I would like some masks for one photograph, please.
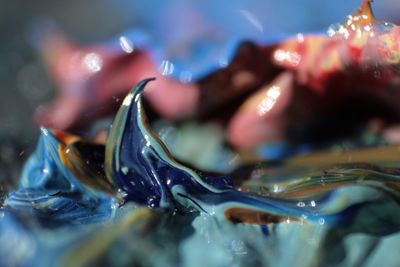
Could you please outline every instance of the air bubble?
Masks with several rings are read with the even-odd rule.
[[[305,207],[305,203],[301,201],[302,202],[298,202],[297,205],[299,207]]]

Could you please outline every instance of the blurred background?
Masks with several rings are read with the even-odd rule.
[[[173,45],[175,37],[191,36],[191,29],[186,22],[191,20],[194,13],[203,21],[209,23],[225,38],[261,36],[272,40],[277,36],[285,36],[302,32],[323,32],[332,24],[340,22],[360,4],[360,0],[346,0],[328,1],[314,0],[292,1],[252,0],[232,1],[185,1],[181,0],[165,1],[143,1],[121,0],[117,1],[93,0],[81,0],[59,1],[42,0],[30,1],[16,0],[12,1],[0,0],[0,170],[0,186],[10,182],[17,177],[22,164],[30,154],[36,143],[38,127],[33,124],[32,117],[35,107],[51,99],[56,93],[54,85],[45,70],[33,43],[33,33],[39,31],[42,20],[53,20],[62,31],[81,43],[106,42],[119,37],[122,33],[139,26],[162,41],[160,45],[167,47]],[[373,4],[376,17],[385,20],[391,20],[399,9],[399,0],[379,0]]]

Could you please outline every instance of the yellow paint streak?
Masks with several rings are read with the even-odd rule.
[[[117,224],[111,227],[106,227],[98,233],[94,233],[93,236],[82,242],[66,254],[61,265],[63,267],[82,267],[86,266],[99,256],[106,251],[109,246],[129,228],[135,223],[151,218],[155,214],[150,209],[144,208],[140,208],[131,214],[127,216]]]

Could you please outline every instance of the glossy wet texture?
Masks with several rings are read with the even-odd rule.
[[[292,154],[313,150],[322,139],[339,138],[373,119],[383,120],[389,124],[398,122],[397,90],[399,85],[398,26],[375,21],[368,1],[363,1],[361,8],[337,28],[331,28],[327,35],[299,35],[265,46],[251,42],[243,42],[230,52],[235,51],[228,65],[215,69],[203,77],[193,77],[186,73],[177,80],[171,78],[177,66],[165,59],[158,68],[150,56],[123,35],[118,41],[125,54],[116,53],[105,46],[80,47],[55,31],[43,41],[44,57],[60,89],[60,97],[52,104],[38,111],[37,118],[41,123],[58,129],[42,128],[37,148],[24,167],[18,188],[6,196],[0,195],[0,265],[13,266],[341,266],[397,266],[399,261],[398,248],[400,244],[400,178],[399,147],[395,145],[363,149],[335,150],[288,158]],[[185,162],[187,158],[178,159],[171,153],[182,147],[167,147],[166,133],[155,134],[147,116],[149,106],[163,117],[175,120],[191,119],[218,121],[225,129],[225,139],[234,147],[241,148],[267,142],[266,151],[274,150],[273,144],[277,145],[277,161],[254,162],[246,151],[213,151],[223,155],[224,164],[215,162],[212,166],[225,174],[202,171]],[[84,131],[84,126],[108,114],[113,114],[118,109],[109,129]],[[240,13],[258,29],[263,29],[251,13],[243,9]],[[59,130],[72,129],[85,135],[73,135]],[[387,144],[379,137],[368,144]],[[123,98],[132,82],[137,85]],[[207,150],[205,143],[195,149]],[[157,79],[139,80],[155,75]],[[387,126],[378,121],[376,128]],[[255,158],[266,157],[261,151]]]
[[[272,246],[273,251],[278,251],[281,247],[270,242],[284,242],[285,236],[291,233],[291,243],[294,247],[286,251],[286,261],[299,260],[300,266],[336,264],[353,264],[358,261],[373,262],[391,254],[381,250],[399,241],[400,219],[400,169],[397,162],[385,167],[377,160],[376,164],[317,164],[310,168],[300,165],[287,173],[278,173],[271,167],[258,168],[259,177],[250,175],[240,180],[236,174],[218,177],[207,176],[176,161],[165,146],[149,127],[141,101],[143,90],[149,79],[138,84],[125,98],[113,123],[105,148],[101,145],[87,144],[77,138],[43,128],[38,148],[25,167],[19,189],[8,196],[2,209],[1,239],[11,233],[21,239],[29,239],[31,252],[19,259],[22,266],[27,266],[28,262],[49,266],[55,261],[54,254],[65,257],[67,266],[84,266],[90,262],[94,264],[104,257],[117,266],[126,266],[108,257],[119,257],[110,252],[137,235],[146,237],[141,246],[128,246],[134,251],[123,257],[128,262],[134,262],[145,252],[142,248],[146,242],[165,257],[163,262],[165,266],[176,264],[197,266],[196,255],[189,251],[206,250],[228,245],[231,249],[209,259],[211,267],[227,264],[233,260],[241,265],[275,262],[280,256],[274,253],[261,255],[259,249]],[[61,234],[74,226],[74,234],[57,241],[44,241],[43,234],[49,230]],[[178,239],[182,245],[172,244],[167,229],[176,229],[178,223],[185,230],[179,235],[173,234],[172,240]],[[153,238],[161,238],[173,247],[165,250],[152,242]],[[307,253],[302,256],[297,255],[299,244],[305,244]],[[346,247],[349,242],[360,247],[361,251],[356,252]],[[150,266],[157,265],[158,260],[146,255]],[[15,260],[16,252],[7,256],[5,262]],[[47,250],[48,255],[42,258],[34,256]],[[137,204],[147,206],[147,210],[135,208]],[[84,244],[95,248],[90,254]],[[64,150],[69,147],[74,148],[76,152]],[[261,243],[253,248],[251,243]],[[187,221],[182,225],[176,221]],[[260,255],[254,259],[249,255]],[[83,251],[76,250],[82,245]],[[130,237],[122,237],[128,233]]]

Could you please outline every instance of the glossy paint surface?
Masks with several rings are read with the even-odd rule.
[[[66,257],[66,266],[82,266],[105,258],[126,257],[126,262],[133,262],[145,252],[140,247],[130,246],[134,253],[124,256],[112,251],[114,247],[121,247],[126,232],[144,237],[143,245],[155,238],[166,238],[168,243],[175,238],[181,239],[182,245],[167,250],[154,246],[154,250],[165,258],[162,263],[152,259],[149,266],[176,264],[198,266],[195,251],[213,249],[221,252],[209,260],[210,266],[219,266],[234,261],[241,265],[273,264],[298,261],[302,267],[311,264],[323,265],[352,264],[359,261],[373,262],[382,257],[397,257],[382,249],[399,241],[398,234],[399,229],[400,168],[369,164],[325,165],[314,166],[313,170],[299,167],[288,173],[276,173],[271,177],[267,168],[264,175],[240,179],[234,174],[220,177],[207,176],[176,161],[165,146],[149,127],[141,101],[141,94],[149,79],[139,84],[127,95],[114,121],[106,146],[104,159],[106,179],[112,186],[112,191],[101,185],[104,180],[91,179],[91,183],[87,183],[74,176],[69,168],[73,165],[76,174],[80,168],[96,168],[84,160],[58,149],[80,141],[43,128],[37,151],[26,165],[19,190],[8,196],[2,209],[1,238],[11,233],[28,247],[24,251],[6,255],[4,262],[13,262],[17,253],[22,253],[19,266],[29,266],[29,262],[51,266],[57,256]],[[181,229],[186,234],[170,236],[165,231],[177,229],[177,220],[187,222]],[[45,239],[47,235],[60,234],[73,228],[73,234],[61,239]],[[270,248],[279,254],[257,254],[262,247]],[[343,250],[349,242],[362,250],[357,252],[348,248],[343,255]],[[281,245],[272,245],[271,241],[281,243],[285,250],[285,256],[279,256]],[[83,244],[89,244],[95,251],[90,253]],[[287,250],[287,236],[290,232],[290,250]],[[65,156],[63,162],[74,163],[64,165],[59,156]],[[45,251],[43,258],[36,256]],[[229,243],[230,250],[223,249]],[[138,209],[136,205],[148,207]],[[143,227],[152,229],[144,232]],[[82,251],[76,250],[83,245]],[[371,255],[370,250],[377,252]]]

